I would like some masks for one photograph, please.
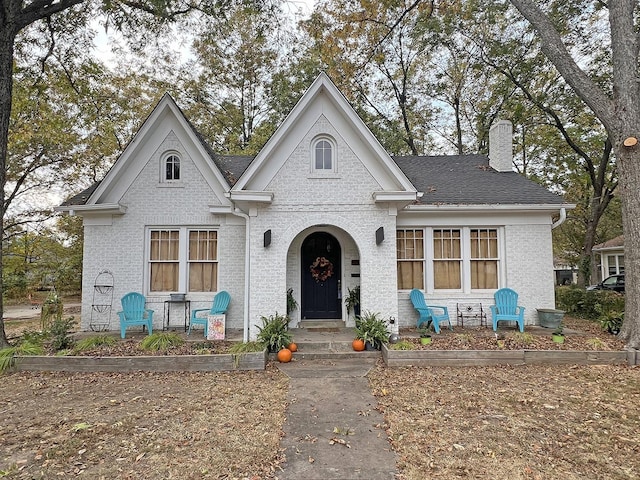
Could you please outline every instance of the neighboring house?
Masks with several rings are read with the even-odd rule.
[[[592,254],[600,257],[596,263],[599,267],[598,273],[598,277],[594,283],[597,283],[609,276],[625,273],[624,264],[624,235],[620,235],[603,243],[596,245],[592,248]]]
[[[554,261],[555,285],[569,285],[577,283],[578,269],[576,265],[571,264],[564,259],[556,257]]]
[[[497,288],[509,287],[519,292],[519,303],[526,307],[526,324],[537,323],[536,308],[554,308],[554,279],[551,231],[554,217],[564,218],[565,209],[574,207],[558,196],[512,171],[512,125],[500,120],[490,131],[490,155],[390,157],[326,74],[321,74],[255,158],[219,156],[213,153],[169,96],[165,95],[103,180],[65,203],[58,210],[84,217],[84,247],[82,327],[88,329],[94,295],[94,279],[103,269],[114,273],[112,330],[118,328],[119,298],[130,290],[144,293],[159,328],[165,315],[164,302],[174,292],[185,293],[191,309],[208,307],[216,291],[227,290],[232,298],[226,319],[227,328],[244,329],[246,339],[256,337],[261,317],[286,312],[286,292],[290,287],[301,308],[291,314],[293,326],[303,320],[344,320],[347,326],[354,326],[353,316],[348,316],[343,301],[349,290],[360,285],[362,311],[378,312],[386,318],[395,317],[392,328],[415,325],[417,318],[408,296],[412,288],[422,289],[431,304],[448,305],[454,321],[458,302],[483,302],[487,311]],[[181,315],[180,305],[170,316]]]

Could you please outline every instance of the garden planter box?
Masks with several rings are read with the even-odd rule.
[[[390,350],[385,343],[382,348],[382,356],[388,367],[405,366],[480,366],[509,364],[514,365],[546,365],[581,364],[588,365],[625,364],[634,365],[639,363],[640,359],[637,351],[593,351],[545,350]]]
[[[54,357],[50,356],[15,356],[17,371],[56,371],[79,372],[122,372],[145,371],[160,372],[183,371],[222,371],[245,370],[265,370],[268,354],[266,349],[261,352],[243,353],[238,355],[226,354],[202,355],[147,356],[111,357],[65,356]]]

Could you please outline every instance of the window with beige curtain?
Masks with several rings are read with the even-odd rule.
[[[152,230],[150,238],[150,291],[174,292],[178,290],[179,282],[179,230]]]
[[[397,273],[398,289],[411,289],[415,288],[424,289],[424,231],[420,229],[404,229],[396,231],[397,239]]]
[[[471,289],[494,289],[498,287],[498,234],[496,229],[470,229],[471,259]]]
[[[434,270],[434,289],[461,289],[462,285],[461,276],[461,266],[462,262],[461,245],[461,231],[458,229],[433,229],[433,238],[434,256],[433,260]]]
[[[188,255],[189,267],[189,292],[213,292],[217,290],[217,272],[218,268],[217,249],[217,232],[204,230],[191,230],[189,233],[189,250]]]

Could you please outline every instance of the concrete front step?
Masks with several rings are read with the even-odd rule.
[[[299,322],[298,327],[299,329],[303,329],[308,331],[325,332],[337,332],[345,328],[345,322],[341,320],[303,320]]]
[[[372,351],[366,351],[358,352],[353,350],[352,343],[352,339],[339,339],[337,340],[316,340],[310,341],[300,340],[296,342],[298,350],[294,354],[294,358],[305,359],[314,359],[363,358],[380,358],[381,352],[376,350]]]
[[[299,350],[293,354],[293,360],[334,360],[338,361],[345,360],[359,360],[357,359],[367,360],[376,359],[381,357],[381,351],[363,351],[359,352],[351,350],[347,351],[312,350]],[[276,354],[269,354],[271,360],[277,360]]]

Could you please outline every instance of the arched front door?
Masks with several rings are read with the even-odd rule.
[[[318,232],[310,235],[305,239],[302,245],[302,277],[301,282],[302,288],[301,315],[302,319],[338,319],[342,318],[341,291],[340,281],[341,275],[341,246],[335,237],[325,232]]]

